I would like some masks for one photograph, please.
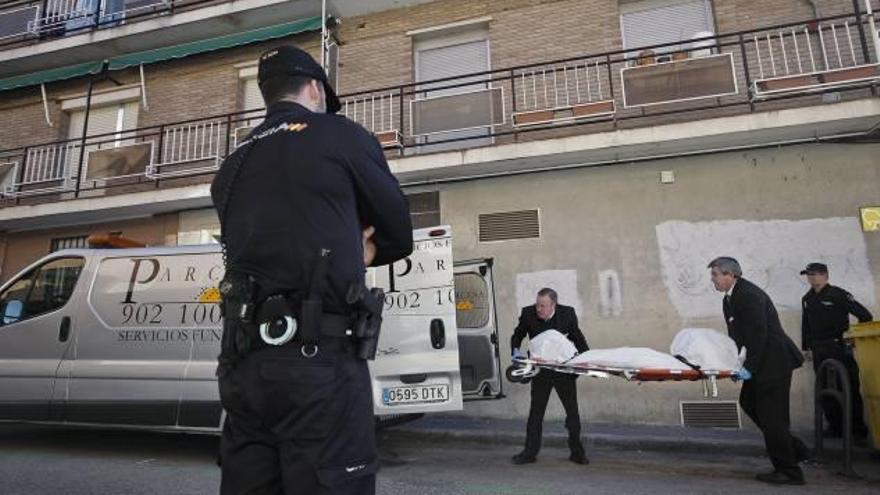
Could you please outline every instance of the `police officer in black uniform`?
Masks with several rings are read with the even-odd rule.
[[[843,333],[847,331],[850,325],[849,314],[853,315],[861,322],[872,321],[872,314],[847,291],[830,284],[827,265],[815,262],[808,264],[801,274],[806,276],[811,288],[802,298],[803,315],[802,320],[802,350],[812,352],[814,371],[825,359],[835,359],[843,363],[848,372],[851,384],[853,435],[860,439],[866,437],[868,432],[863,416],[863,406],[859,388],[859,376],[858,367],[849,344],[843,340]],[[823,402],[823,408],[829,427],[829,435],[842,436],[842,413],[839,405],[834,399]]]
[[[219,288],[223,299],[224,332],[218,372],[221,401],[227,415],[221,443],[222,494],[374,494],[377,465],[371,386],[366,360],[374,356],[381,310],[381,295],[364,288],[365,265],[383,265],[409,255],[412,249],[412,230],[407,203],[376,139],[359,125],[335,114],[341,106],[323,70],[306,52],[286,45],[261,55],[257,78],[268,108],[265,120],[223,163],[210,191],[219,215],[227,272]]]

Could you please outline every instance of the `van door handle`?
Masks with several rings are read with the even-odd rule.
[[[430,325],[430,334],[432,347],[435,349],[441,349],[445,347],[446,340],[445,335],[445,327],[442,319],[432,319]]]
[[[64,316],[61,321],[59,331],[59,342],[65,342],[69,339],[70,331],[71,320],[69,316]]]

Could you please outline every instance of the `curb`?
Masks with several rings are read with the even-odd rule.
[[[588,431],[584,435],[584,442],[587,450],[598,447],[614,448],[628,450],[661,451],[667,452],[673,450],[694,453],[714,453],[723,452],[738,455],[764,455],[764,443],[745,440],[724,440],[664,437],[637,436],[603,433],[592,433]],[[522,446],[525,436],[525,430],[521,433],[479,431],[459,429],[439,429],[401,426],[388,430],[394,437],[434,443],[444,442],[487,443],[498,445]],[[558,434],[544,434],[543,441],[544,446],[567,447],[567,436]]]

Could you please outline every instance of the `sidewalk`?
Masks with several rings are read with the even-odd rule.
[[[587,449],[602,448],[654,451],[674,451],[704,454],[717,453],[751,456],[765,455],[763,439],[759,431],[746,429],[741,430],[704,428],[688,428],[666,425],[588,423],[583,425],[583,438]],[[522,446],[525,436],[525,419],[492,419],[450,414],[446,415],[429,415],[411,422],[393,427],[395,436],[411,436],[430,441],[455,441],[502,444]],[[543,441],[544,446],[567,447],[567,434],[562,421],[544,420]],[[869,469],[880,471],[880,455],[870,449],[856,447],[853,452],[854,464],[871,463],[874,467]],[[826,458],[843,459],[841,439],[825,439],[824,443]],[[814,443],[812,430],[794,432],[811,447]]]

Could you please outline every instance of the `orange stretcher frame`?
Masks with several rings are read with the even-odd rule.
[[[514,358],[513,362],[515,369],[513,375],[529,379],[542,369],[546,369],[563,373],[591,376],[598,378],[606,378],[610,376],[617,376],[633,382],[690,381],[702,380],[704,384],[704,395],[714,397],[718,396],[717,379],[733,379],[737,374],[732,370],[700,370],[694,369],[678,370],[658,368],[627,368],[600,366],[587,363],[558,363],[528,358]]]

